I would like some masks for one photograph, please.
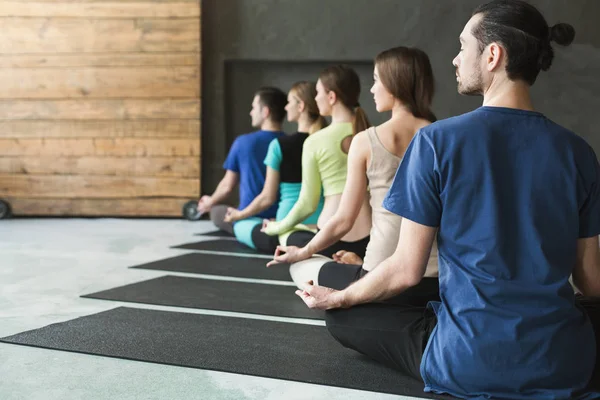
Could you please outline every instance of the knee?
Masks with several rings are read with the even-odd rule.
[[[290,246],[303,247],[311,241],[315,234],[307,231],[299,230],[291,233],[287,239],[287,245]]]
[[[345,319],[344,314],[346,310],[342,309],[336,309],[332,310],[327,310],[325,314],[326,327],[333,338],[344,347],[354,350],[357,349],[351,345],[351,338],[347,337],[349,331],[346,325],[340,322]]]
[[[212,222],[216,224],[218,223],[222,223],[224,220],[225,214],[222,212],[221,207],[217,206],[213,206],[215,207],[212,207],[209,213],[210,218]]]
[[[263,232],[261,232],[262,226],[262,222],[259,222],[252,230],[251,234],[251,238],[257,250],[258,250],[262,253],[270,254],[274,254],[279,243],[278,236],[270,236]]]
[[[305,283],[312,280],[314,284],[319,284],[318,280],[319,274],[321,267],[329,260],[324,260],[320,257],[315,257],[305,260],[291,264],[289,269],[292,279],[298,288],[302,289]]]
[[[296,286],[300,289],[302,289],[305,282],[309,281],[310,279],[303,269],[301,265],[298,264],[300,263],[293,263],[295,264],[291,264],[289,269],[290,275],[292,279]]]
[[[237,240],[241,243],[253,249],[257,249],[252,237],[251,231],[252,233],[253,227],[258,223],[254,221],[250,220],[242,220],[233,225],[233,232]]]

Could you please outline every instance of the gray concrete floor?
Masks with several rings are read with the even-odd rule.
[[[292,323],[306,323],[308,321],[156,306],[146,306],[79,298],[81,294],[89,293],[164,275],[161,271],[132,270],[127,267],[189,252],[167,248],[169,246],[202,239],[191,234],[214,230],[209,222],[192,222],[181,220],[71,219],[13,219],[0,221],[0,337],[6,336],[110,309],[120,305],[132,307],[282,320]],[[346,400],[369,399],[377,400],[410,399],[404,397],[211,371],[177,367],[11,345],[0,343],[0,400],[139,399],[311,399]]]

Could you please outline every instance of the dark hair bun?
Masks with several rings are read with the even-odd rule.
[[[550,28],[550,41],[556,42],[558,45],[566,46],[570,45],[573,41],[575,37],[575,30],[573,26],[569,24],[563,23],[558,23]]]

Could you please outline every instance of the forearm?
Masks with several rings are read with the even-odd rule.
[[[581,239],[578,242],[577,262],[572,274],[573,278],[573,282],[583,295],[593,297],[600,297],[600,254],[599,241],[598,237],[591,237],[593,238]]]
[[[403,267],[400,262],[396,261],[392,256],[362,278],[339,293],[341,306],[345,308],[360,304],[381,301],[399,294],[409,288],[418,284],[421,279],[423,274],[416,274]]]
[[[232,192],[234,187],[226,182],[222,181],[218,184],[218,185],[214,192],[211,196],[212,202],[212,204],[219,204],[223,202],[231,193]]]
[[[584,296],[595,297],[600,297],[600,266],[595,266],[597,267],[589,270],[593,271],[586,274],[573,273],[573,282],[577,288]]]
[[[309,216],[316,210],[318,202],[317,198],[317,203],[313,205],[309,202],[297,202],[292,209],[284,219],[280,221],[270,223],[265,231],[269,235],[278,235],[290,231],[295,226],[300,223]]]
[[[261,193],[244,209],[240,211],[240,219],[244,219],[249,218],[258,214],[272,206],[275,201],[271,198],[262,193]]]
[[[326,248],[327,248],[337,242],[352,229],[354,219],[349,216],[343,215],[338,216],[337,212],[304,248],[307,255],[311,256]]]

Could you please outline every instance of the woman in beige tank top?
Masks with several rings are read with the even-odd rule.
[[[430,109],[434,90],[433,74],[427,55],[419,49],[400,47],[384,51],[375,58],[373,93],[378,112],[392,111],[391,119],[379,126],[370,128],[356,135],[351,144],[348,159],[348,176],[338,211],[310,242],[302,248],[290,246],[280,246],[275,254],[274,260],[269,265],[281,262],[292,263],[290,271],[295,283],[300,287],[307,281],[337,289],[342,289],[365,274],[394,253],[398,242],[401,221],[401,217],[391,213],[382,207],[383,200],[393,180],[397,168],[406,149],[417,131],[436,120]],[[341,251],[334,255],[334,262],[324,256],[314,256],[317,252],[338,240],[351,228],[367,192],[369,186],[372,214],[372,227],[364,261],[354,254]],[[420,297],[424,297],[423,301],[434,300],[438,293],[437,270],[437,252],[434,248],[423,283],[423,293],[416,293]]]

